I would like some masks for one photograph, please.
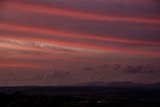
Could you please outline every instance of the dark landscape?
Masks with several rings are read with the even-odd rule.
[[[155,84],[142,85],[129,82],[109,83],[98,82],[95,82],[91,83],[77,84],[77,86],[34,86],[12,87],[0,87],[0,107],[159,107],[160,105],[160,87],[159,83]]]

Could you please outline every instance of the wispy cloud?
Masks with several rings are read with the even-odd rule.
[[[83,19],[96,20],[106,21],[110,21],[127,22],[132,22],[143,23],[156,24],[160,24],[160,20],[159,19],[155,19],[136,17],[135,18],[131,17],[119,16],[114,16],[100,15],[96,14],[88,13],[77,11],[72,10],[60,9],[52,7],[45,6],[31,5],[24,4],[18,3],[14,3],[15,2],[11,3],[7,3],[6,2],[5,7],[13,9],[18,9],[26,11],[35,12],[46,14],[52,14],[65,16]]]
[[[90,0],[15,0],[1,0],[0,3],[0,78],[11,74],[8,72],[14,72],[17,77],[16,80],[20,80],[18,77],[20,72],[24,71],[26,74],[20,74],[31,80],[32,78],[25,75],[29,72],[33,75],[35,72],[44,74],[52,68],[59,68],[63,71],[55,71],[49,72],[46,77],[46,81],[58,81],[57,84],[67,81],[74,82],[97,80],[111,81],[115,81],[129,79],[127,80],[133,79],[135,82],[137,78],[146,81],[145,78],[152,77],[154,81],[158,81],[158,67],[146,66],[147,63],[160,62],[160,20],[160,13],[159,15],[160,3],[156,0],[92,0],[92,4]],[[39,78],[43,75],[39,75],[34,79]],[[124,66],[124,64],[132,65],[130,66]],[[20,79],[26,82],[27,80]]]
[[[128,73],[154,73],[155,72],[153,66],[151,65],[139,65],[135,66],[131,65],[129,67],[128,65],[125,71]]]

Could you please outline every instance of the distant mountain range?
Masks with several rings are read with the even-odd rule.
[[[135,83],[129,81],[125,81],[123,82],[93,82],[81,83],[65,85],[57,86],[11,86],[7,87],[7,86],[0,87],[0,93],[10,93],[21,92],[25,94],[30,94],[30,95],[34,94],[39,95],[39,94],[54,95],[67,95],[65,94],[73,95],[77,94],[82,95],[80,94],[88,93],[89,95],[90,91],[93,95],[93,93],[97,93],[101,92],[101,91],[105,93],[112,92],[119,92],[121,93],[122,89],[124,92],[124,90],[128,91],[128,92],[137,90],[139,92],[155,90],[160,90],[160,82],[158,83],[149,84]]]
[[[71,84],[68,86],[87,86],[91,87],[89,86],[98,87],[141,87],[156,88],[160,88],[160,82],[156,83],[149,84],[137,83],[132,82],[128,81],[125,81],[121,82],[91,82],[83,83]]]

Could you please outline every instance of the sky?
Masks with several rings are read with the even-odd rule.
[[[99,81],[110,82],[125,81],[129,81],[141,83],[151,83],[160,82],[160,6],[160,0],[0,0],[0,86],[33,85],[61,85],[86,82]]]

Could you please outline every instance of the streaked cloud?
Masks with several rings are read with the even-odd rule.
[[[160,13],[159,15],[160,3],[158,0],[129,0],[92,0],[92,4],[90,0],[22,0],[1,0],[0,3],[0,78],[6,78],[0,81],[0,85],[6,83],[8,77],[13,77],[9,79],[8,78],[9,84],[26,84],[30,84],[32,80],[36,80],[35,84],[41,84],[40,80],[45,84],[51,84],[58,80],[58,82],[54,84],[59,84],[75,82],[81,82],[97,80],[104,81],[118,81],[126,80],[146,82],[153,82],[160,81],[158,78],[159,72],[160,50]],[[52,71],[52,69],[60,69],[60,71]],[[151,78],[152,76],[153,80],[146,80],[146,78]],[[149,64],[157,66],[152,68]],[[15,75],[8,76],[11,72]],[[27,75],[26,78],[19,78],[24,76]],[[126,67],[125,64],[131,65]],[[12,80],[17,80],[14,82],[10,81]]]
[[[65,16],[81,19],[97,20],[106,21],[110,21],[127,22],[132,22],[143,23],[156,24],[160,24],[160,19],[141,18],[135,17],[136,18],[131,17],[119,16],[112,16],[102,15],[87,13],[79,11],[70,10],[54,8],[46,6],[30,5],[11,2],[12,3],[3,4],[4,6],[8,8],[22,10],[27,11],[40,13],[47,14],[52,14],[56,15]]]

